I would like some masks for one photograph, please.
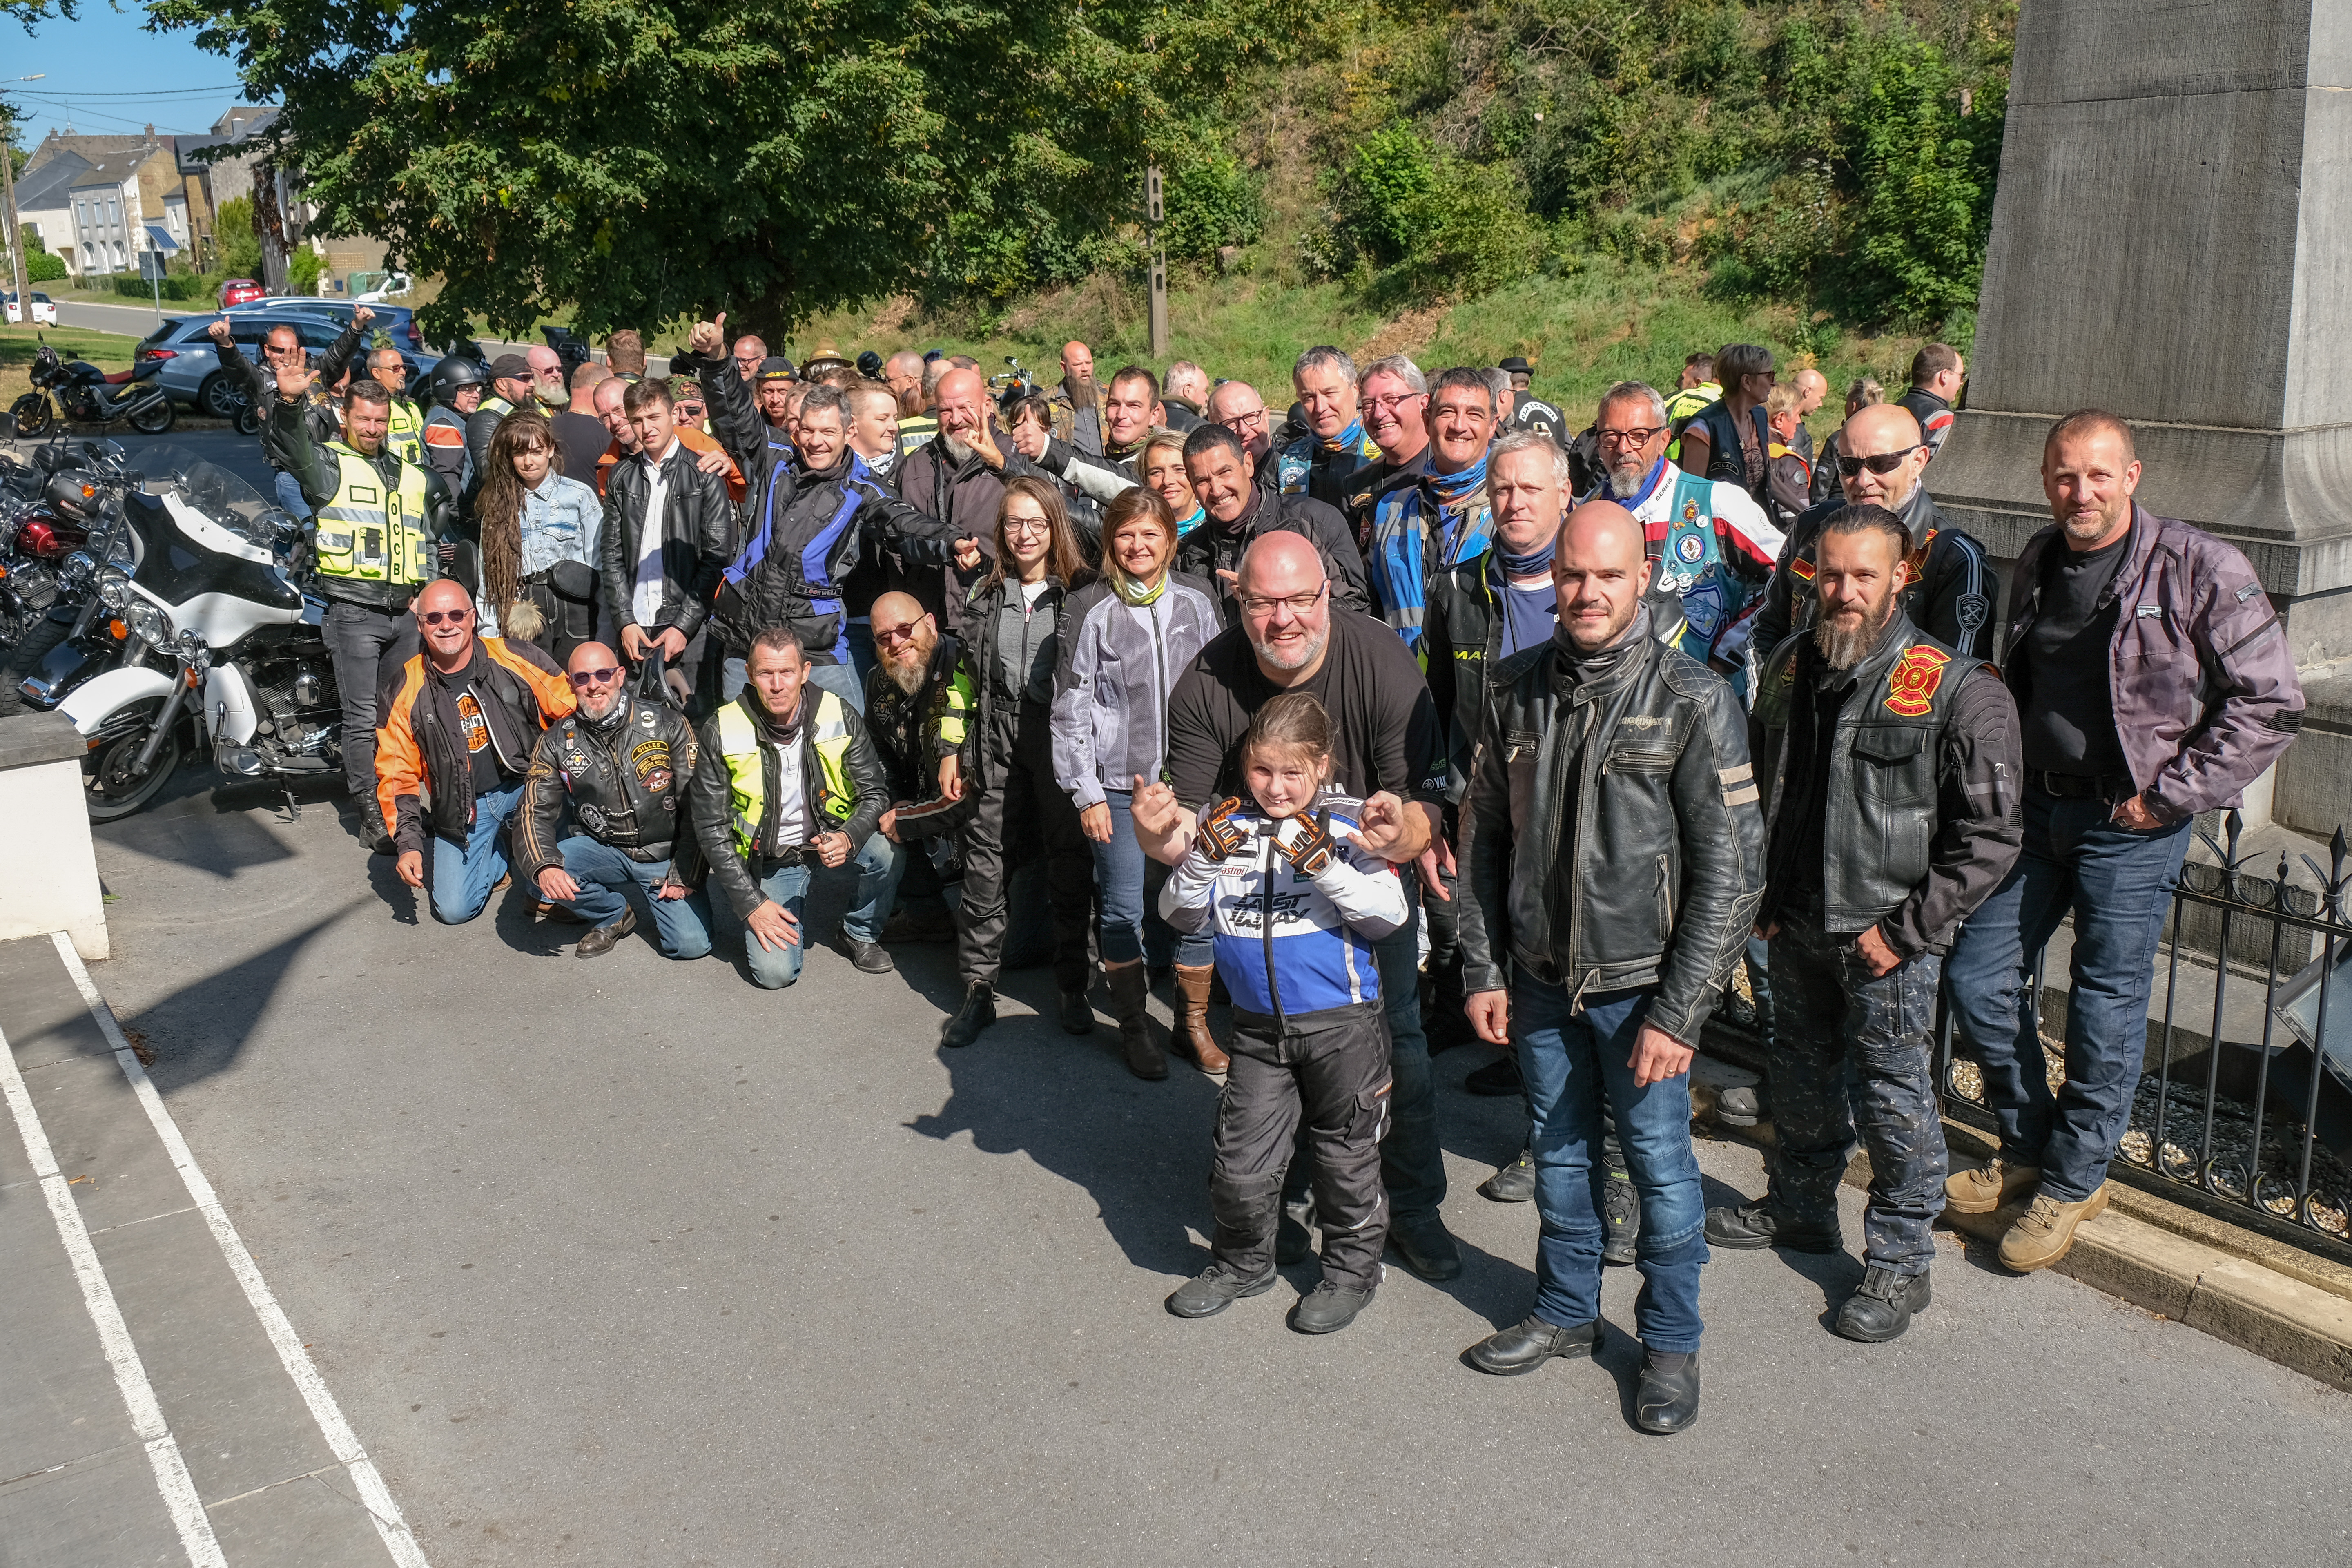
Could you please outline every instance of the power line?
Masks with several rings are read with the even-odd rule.
[[[37,89],[12,87],[4,89],[11,95],[36,98],[163,98],[183,96],[200,96],[222,92],[236,92],[244,90],[243,83],[233,83],[223,87],[193,88],[125,92],[79,92],[56,89]]]

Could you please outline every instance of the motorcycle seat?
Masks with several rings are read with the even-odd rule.
[[[110,374],[106,378],[110,384],[120,384],[131,381],[144,381],[159,374],[164,362],[160,359],[152,359],[131,371]]]

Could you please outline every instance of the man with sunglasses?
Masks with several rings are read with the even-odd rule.
[[[948,800],[939,793],[940,723],[945,714],[962,646],[909,594],[891,590],[877,596],[870,613],[877,662],[866,678],[866,721],[892,802],[860,856],[858,889],[843,924],[843,949],[860,970],[878,973],[894,967],[882,943],[953,941],[957,931],[927,845],[934,838],[951,834],[970,812],[969,800]]]
[[[1611,387],[1599,405],[1593,431],[1606,480],[1584,500],[1612,500],[1643,524],[1646,552],[1653,565],[1647,587],[1653,606],[1652,632],[1661,640],[1730,676],[1737,659],[1724,650],[1769,580],[1782,544],[1782,537],[1750,494],[1738,483],[1701,478],[1670,463],[1665,453],[1673,435],[1664,398],[1648,384],[1628,381]]]
[[[592,926],[576,945],[576,958],[601,957],[635,929],[636,917],[626,894],[633,886],[646,899],[664,955],[683,961],[702,957],[711,950],[708,897],[691,885],[701,880],[700,847],[686,818],[686,792],[698,760],[698,739],[685,716],[666,702],[643,702],[628,692],[622,658],[607,645],[591,642],[573,650],[567,669],[577,710],[540,735],[525,779],[525,798],[513,826],[515,856],[523,875],[548,900]],[[573,830],[562,834],[567,807]]]
[[[415,611],[424,646],[387,684],[388,699],[374,755],[379,809],[394,826],[398,875],[411,889],[430,889],[430,910],[442,924],[462,924],[478,916],[510,869],[503,833],[521,805],[525,776],[542,731],[576,710],[570,682],[536,647],[520,640],[477,637],[471,596],[462,584],[446,579],[429,584],[417,598]],[[432,858],[429,880],[425,861],[428,842]]]
[[[1727,638],[1721,653],[1736,658],[1751,645],[1759,660],[1767,658],[1791,633],[1810,628],[1818,604],[1812,590],[1819,533],[1829,517],[1846,503],[1880,506],[1903,519],[1913,542],[1904,567],[1901,609],[1915,627],[1971,661],[1990,658],[1996,584],[1983,548],[1971,535],[1948,525],[1921,480],[1931,455],[1915,416],[1898,403],[1860,408],[1837,434],[1834,459],[1844,496],[1824,501],[1801,513],[1791,526],[1777,569],[1753,617],[1737,638]]]
[[[281,322],[268,329],[261,344],[262,363],[257,365],[246,358],[233,336],[230,318],[217,318],[206,328],[223,371],[241,384],[253,407],[266,412],[273,407],[278,392],[276,378],[280,373],[307,371],[309,359],[294,326]],[[328,378],[306,378],[308,415],[313,441],[323,444],[337,437],[339,422],[327,389]],[[299,483],[264,442],[274,473],[275,500],[297,519],[309,517],[310,509]]]

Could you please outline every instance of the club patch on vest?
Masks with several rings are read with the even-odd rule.
[[[1792,575],[1805,582],[1812,582],[1815,576],[1815,568],[1811,561],[1801,557],[1792,559],[1789,568]]]
[[[1682,519],[1686,523],[1696,523],[1700,512],[1699,503],[1695,498],[1685,501],[1682,509]]]
[[[1927,647],[1916,645],[1906,648],[1889,672],[1889,694],[1884,705],[1889,710],[1904,717],[1921,717],[1930,711],[1931,700],[1943,678],[1943,668],[1949,661],[1948,656]]]
[[[1703,557],[1704,544],[1701,539],[1695,535],[1685,534],[1681,537],[1675,546],[1677,554],[1686,563],[1696,563]]]

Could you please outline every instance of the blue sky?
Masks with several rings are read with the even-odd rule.
[[[159,133],[202,133],[239,98],[231,62],[196,48],[193,30],[158,36],[144,31],[145,9],[132,3],[117,12],[104,0],[82,0],[80,19],[70,22],[49,18],[28,39],[14,21],[0,24],[0,87],[23,117],[17,145],[30,149],[51,129],[71,128],[85,133],[135,133],[152,121]],[[188,89],[221,89],[197,95],[158,96]],[[46,79],[20,84],[16,78],[41,72]]]

